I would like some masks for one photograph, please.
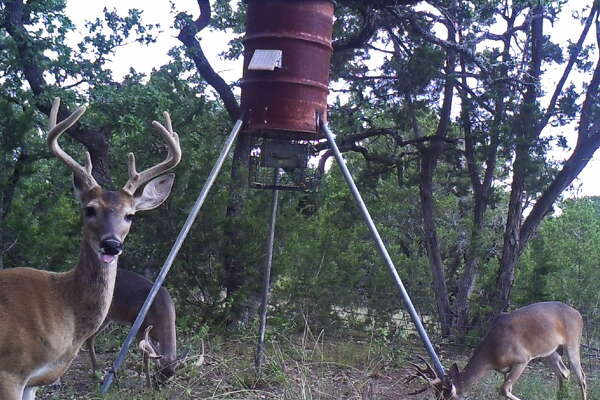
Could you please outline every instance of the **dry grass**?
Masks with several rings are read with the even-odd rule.
[[[370,339],[328,338],[323,332],[313,333],[307,328],[302,335],[270,337],[261,373],[257,375],[253,366],[255,347],[255,337],[240,337],[232,338],[191,336],[179,338],[182,351],[189,351],[189,355],[174,379],[160,391],[154,392],[145,387],[145,380],[141,372],[140,354],[131,354],[109,394],[103,398],[97,393],[98,379],[91,376],[87,352],[83,350],[63,379],[62,386],[42,388],[38,393],[38,399],[57,400],[67,399],[88,400],[104,399],[111,400],[220,399],[307,400],[318,399],[395,400],[408,398],[409,389],[403,383],[408,371],[405,367],[405,357],[414,357],[413,351],[422,349],[418,343],[401,345],[394,349]],[[535,363],[527,370],[514,392],[525,399],[557,399],[555,379],[544,364]],[[500,381],[500,374],[491,374],[471,391],[469,399],[501,399],[497,391]],[[107,367],[114,358],[119,345],[114,338],[101,346],[99,357]],[[589,399],[600,398],[599,374],[588,371]],[[571,381],[570,394],[562,395],[562,400],[579,398],[575,383]],[[430,393],[410,397],[416,400],[432,398]],[[123,336],[113,329],[111,336]],[[449,366],[448,356],[443,361]],[[464,356],[459,364],[466,362]]]

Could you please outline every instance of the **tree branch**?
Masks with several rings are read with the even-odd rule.
[[[562,192],[579,174],[591,159],[600,144],[600,123],[597,118],[597,105],[600,99],[600,57],[599,55],[593,77],[589,84],[586,96],[582,108],[579,126],[577,143],[573,152],[554,179],[536,202],[531,211],[523,223],[520,233],[521,252],[526,244],[532,236],[544,217],[550,210],[555,201]]]
[[[570,57],[561,77],[555,88],[554,92],[541,122],[541,128],[545,127],[554,112],[558,98],[561,93],[565,83],[582,49],[583,45],[598,9],[598,2],[594,2],[582,32],[575,46],[574,51],[572,51]]]
[[[401,140],[401,135],[397,130],[390,128],[372,128],[356,134],[345,136],[339,140],[338,145],[341,148],[345,148],[350,147],[363,140],[374,137],[383,136],[390,136],[395,138],[395,143],[398,147],[402,147],[435,141],[439,141],[455,145],[461,140],[457,139],[440,137],[433,135],[420,137],[413,139],[405,140]],[[315,151],[322,151],[329,148],[329,144],[326,140],[315,144]]]
[[[400,15],[394,10],[388,8],[388,12],[398,19],[407,19],[411,26],[417,33],[430,42],[446,49],[451,50],[464,55],[469,60],[478,66],[486,75],[490,75],[490,70],[486,62],[473,53],[471,49],[458,43],[444,40],[437,37],[429,31],[421,27],[415,16],[415,13],[408,13],[404,16]]]
[[[44,56],[37,51],[33,45],[34,40],[26,30],[24,24],[30,19],[27,8],[23,6],[23,0],[11,0],[5,2],[7,11],[3,23],[4,27],[14,41],[16,46],[18,58],[24,75],[34,95],[36,107],[47,116],[50,112],[50,102],[48,96],[44,96],[47,92],[49,87],[43,75],[44,71],[40,68],[41,60]],[[68,132],[70,136],[85,146],[91,156],[94,176],[100,185],[110,185],[111,179],[107,169],[106,161],[108,153],[108,142],[106,137],[101,131],[84,129],[78,121]],[[70,113],[62,103],[59,112],[59,118],[64,120]]]
[[[211,9],[209,0],[197,0],[200,10],[200,16],[193,22],[186,13],[180,13],[177,18],[185,22],[177,37],[184,45],[188,56],[193,60],[201,76],[216,90],[223,102],[230,117],[234,121],[238,119],[240,112],[239,105],[230,87],[220,75],[215,72],[205,55],[200,43],[195,36],[209,24],[211,16]]]
[[[341,138],[337,143],[341,153],[352,151],[361,153],[367,161],[374,161],[389,165],[393,165],[398,162],[398,157],[393,157],[374,156],[368,153],[367,149],[358,145],[358,142],[370,138],[381,136],[391,136],[395,138],[395,144],[399,147],[403,147],[420,144],[428,142],[442,142],[455,145],[461,140],[457,139],[447,138],[433,135],[407,140],[401,140],[399,132],[390,128],[373,128],[365,131]],[[325,164],[328,158],[333,156],[333,152],[329,148],[329,144],[326,140],[316,144],[315,149],[318,152],[327,150],[320,158],[318,169],[324,173]],[[400,157],[413,153],[406,152]]]
[[[363,23],[360,31],[355,36],[342,40],[337,40],[332,43],[334,53],[340,53],[346,51],[364,47],[366,43],[370,40],[377,31],[376,14],[368,9],[361,8],[360,11],[363,17]]]

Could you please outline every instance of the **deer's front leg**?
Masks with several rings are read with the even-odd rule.
[[[86,342],[86,346],[88,350],[88,354],[90,358],[90,361],[92,369],[92,375],[96,377],[96,373],[98,366],[97,359],[95,351],[95,338],[96,334],[95,334],[88,338]]]
[[[23,388],[22,384],[12,377],[0,372],[0,399],[5,400],[22,400],[22,396]]]
[[[24,390],[22,400],[35,400],[35,394],[38,388],[39,387],[26,387]]]
[[[522,400],[512,394],[512,388],[513,384],[517,381],[527,365],[526,361],[525,363],[516,364],[512,366],[510,370],[505,376],[505,380],[501,387],[501,394],[507,398],[511,400]]]

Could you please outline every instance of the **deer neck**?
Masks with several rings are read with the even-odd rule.
[[[101,263],[96,253],[85,240],[81,242],[79,260],[76,267],[67,273],[67,286],[65,294],[68,298],[68,303],[73,309],[76,334],[76,340],[84,340],[99,329],[107,314],[112,300],[116,276],[118,256],[109,264]]]
[[[485,354],[481,353],[476,349],[473,355],[463,370],[460,374],[460,378],[457,387],[459,393],[466,393],[469,389],[492,369],[491,365]]]

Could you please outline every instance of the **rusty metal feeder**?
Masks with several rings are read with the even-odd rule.
[[[315,190],[320,179],[317,169],[309,166],[309,158],[315,155],[313,142],[324,138],[319,129],[320,123],[326,121],[329,74],[329,68],[332,51],[331,41],[333,25],[334,2],[330,0],[247,0],[246,35],[244,39],[244,62],[241,99],[241,108],[245,113],[245,126],[242,134],[251,136],[249,179],[250,186],[255,188],[309,191]]]

